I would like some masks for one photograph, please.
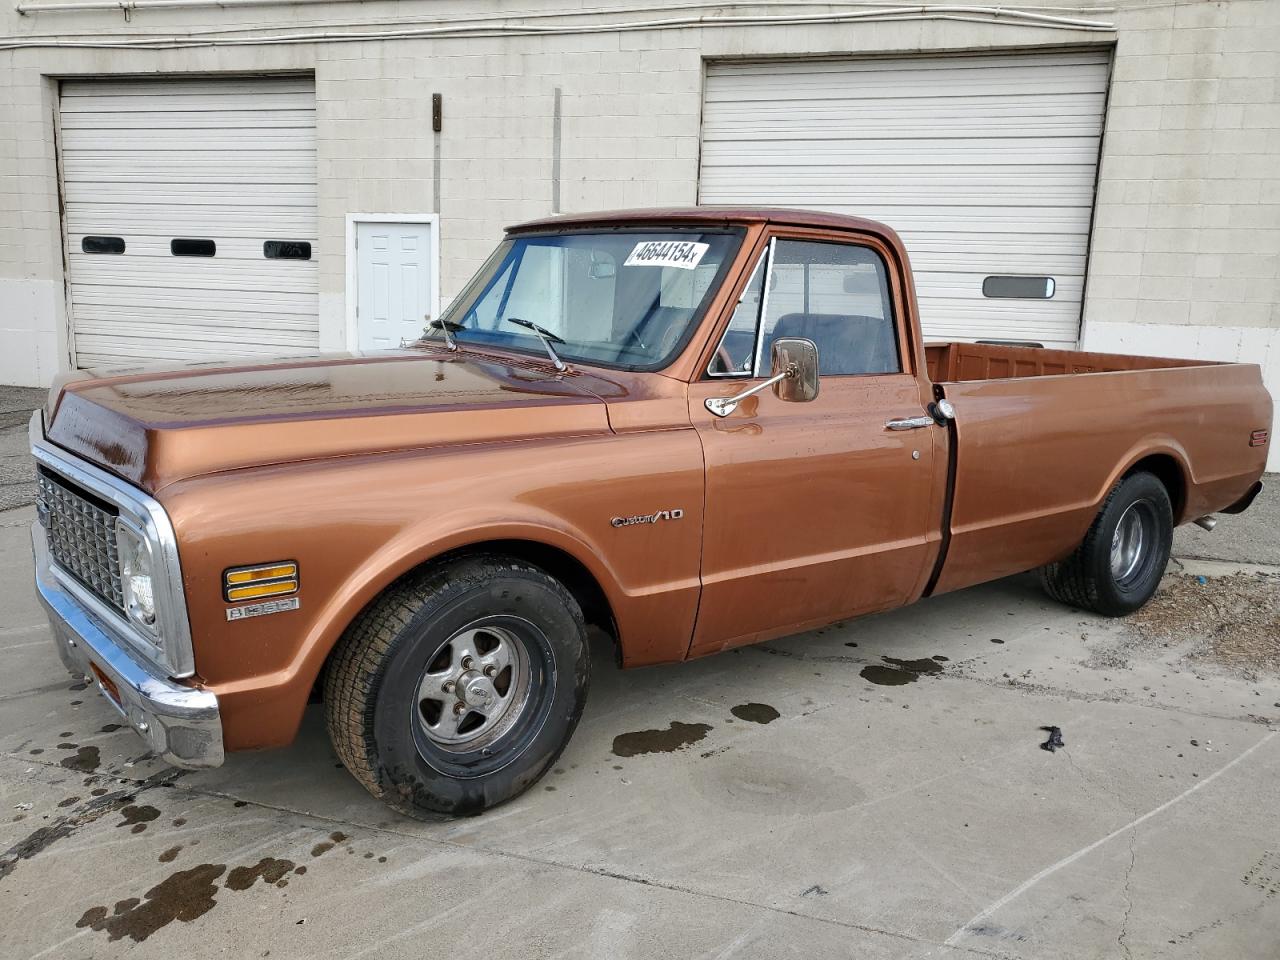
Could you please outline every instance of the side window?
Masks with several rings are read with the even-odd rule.
[[[766,252],[760,258],[733,314],[728,327],[708,367],[708,374],[713,377],[740,376],[752,373],[765,272]]]
[[[894,373],[901,371],[885,263],[873,249],[851,244],[790,240],[776,240],[765,312],[761,375],[765,375],[773,340],[786,337],[811,339],[818,348],[821,375],[856,375]]]

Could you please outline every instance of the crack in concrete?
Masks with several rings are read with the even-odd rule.
[[[1129,844],[1130,861],[1126,872],[1123,892],[1126,902],[1126,907],[1117,938],[1117,944],[1124,952],[1126,958],[1132,960],[1132,952],[1127,940],[1129,929],[1129,925],[1133,910],[1133,902],[1131,893],[1132,877],[1136,861],[1136,844],[1137,826],[1130,831]]]

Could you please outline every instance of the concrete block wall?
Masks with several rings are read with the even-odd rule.
[[[317,79],[321,349],[341,349],[346,341],[346,217],[353,213],[439,213],[442,233],[441,292],[445,302],[460,289],[508,223],[552,213],[554,92],[561,94],[560,209],[567,211],[695,202],[704,62],[731,57],[862,55],[1114,44],[1114,73],[1100,170],[1082,339],[1084,347],[1263,361],[1273,390],[1279,395],[1280,205],[1280,3],[1275,0],[1186,0],[1162,4],[1119,0],[1114,32],[939,20],[829,24],[702,26],[679,29],[504,37],[422,38],[167,50],[16,49],[0,53],[0,383],[45,384],[68,359],[55,155],[56,77],[303,71]],[[0,11],[0,36],[139,36],[227,29],[290,31],[409,22],[411,12],[388,0],[362,4],[135,11],[127,24],[116,11],[17,16],[9,6]],[[432,19],[502,13],[498,1],[432,0]],[[444,95],[444,131],[430,130],[431,93]],[[551,0],[530,0],[527,11],[556,9]],[[624,11],[594,19],[625,20]]]
[[[1125,7],[1117,17],[1117,37],[1089,265],[1082,344],[1087,349],[1259,363],[1273,397],[1280,397],[1280,2],[1244,1]],[[1273,446],[1268,468],[1280,471],[1280,447]]]

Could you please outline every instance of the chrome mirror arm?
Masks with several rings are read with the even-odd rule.
[[[456,352],[459,348],[450,328],[450,322],[442,319],[438,320],[431,320],[428,314],[427,319],[428,321],[424,329],[424,333],[434,330],[440,331],[446,343],[447,349],[451,352]]]
[[[795,377],[799,370],[794,363],[788,366],[786,370],[773,376],[765,381],[734,396],[725,398],[709,398],[705,400],[706,409],[717,417],[724,417],[733,413],[742,400],[769,388],[782,380]]]

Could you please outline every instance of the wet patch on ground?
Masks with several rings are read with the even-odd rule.
[[[762,724],[767,724],[780,718],[780,714],[774,707],[761,703],[750,702],[731,707],[730,712],[735,717],[741,720]]]
[[[75,755],[64,758],[59,762],[62,767],[80,772],[89,773],[96,771],[100,764],[100,757],[99,748],[95,746],[84,746],[78,748]]]
[[[859,672],[862,678],[874,684],[893,686],[915,682],[925,675],[934,675],[942,673],[944,667],[934,658],[926,658],[914,660],[907,660],[891,657],[881,657],[885,665],[869,665]]]
[[[0,880],[12,873],[21,861],[31,859],[58,841],[71,836],[82,827],[89,824],[114,811],[122,810],[135,803],[138,793],[160,787],[172,787],[173,781],[184,775],[183,771],[168,769],[133,786],[132,790],[96,795],[91,799],[69,809],[68,813],[59,817],[16,843],[0,855]],[[87,782],[93,782],[94,778],[89,778]]]
[[[106,933],[111,942],[128,937],[139,943],[176,920],[189,924],[217,906],[219,890],[247,891],[261,881],[263,886],[287,887],[290,876],[304,876],[308,868],[288,859],[266,856],[254,863],[229,868],[223,863],[205,863],[175,872],[147,890],[142,898],[132,897],[117,901],[112,908],[95,906],[85,910],[75,925]],[[316,857],[349,838],[343,833],[335,830],[311,852]],[[168,849],[157,858],[161,862],[172,862],[182,848],[179,844]],[[378,857],[378,863],[386,863],[386,857]]]
[[[235,867],[227,876],[225,885],[228,889],[240,891],[249,889],[260,878],[266,883],[282,887],[287,885],[286,875],[296,867],[293,861],[268,857],[264,857],[256,865]]]
[[[139,943],[161,928],[177,920],[189,923],[215,907],[218,888],[214,882],[226,871],[226,864],[202,864],[188,870],[178,871],[147,891],[144,900],[133,898],[119,901],[110,916],[106,907],[94,907],[85,911],[76,926],[106,932],[110,940],[119,940],[127,936]]]
[[[122,820],[116,827],[132,826],[132,833],[142,833],[146,828],[146,824],[158,818],[161,812],[155,807],[147,805],[135,805],[131,804],[121,809]]]
[[[346,835],[338,830],[330,834],[327,841],[323,841],[317,844],[311,849],[311,857],[319,857],[347,839]]]
[[[69,837],[81,827],[92,822],[132,801],[132,795],[116,794],[89,801],[79,809],[58,818],[51,823],[38,829],[12,846],[0,856],[0,880],[13,872],[19,862],[33,858],[58,841]]]
[[[646,754],[675,752],[702,740],[712,728],[709,724],[696,723],[690,724],[672,720],[668,729],[655,729],[636,731],[620,734],[614,738],[612,750],[615,755],[621,757],[632,757]]]

